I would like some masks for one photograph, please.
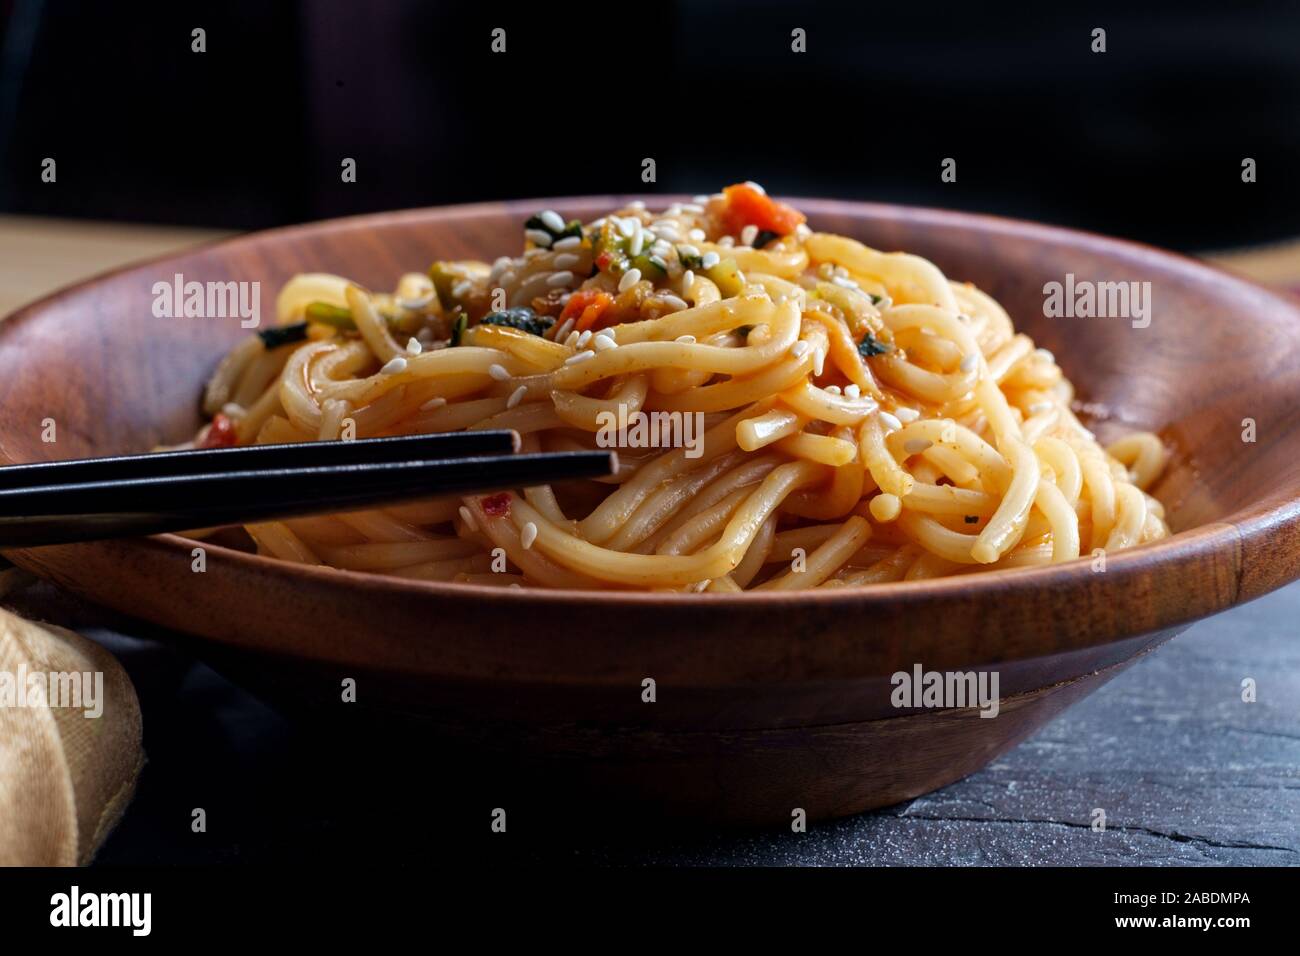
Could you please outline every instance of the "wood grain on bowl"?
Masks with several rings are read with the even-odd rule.
[[[336,701],[341,677],[358,677],[369,705],[423,716],[438,733],[477,739],[507,755],[547,758],[588,785],[651,796],[660,805],[715,819],[787,821],[794,798],[814,816],[842,814],[902,799],[961,776],[1020,739],[1139,654],[1197,620],[1300,577],[1300,308],[1282,297],[1178,255],[1100,237],[1003,219],[897,207],[810,200],[801,202],[813,226],[927,256],[954,279],[972,281],[1004,304],[1018,328],[1055,353],[1083,399],[1107,412],[1096,426],[1104,439],[1108,421],[1156,429],[1174,449],[1173,461],[1155,492],[1167,506],[1172,538],[1111,556],[1100,574],[1089,562],[835,591],[700,595],[503,590],[396,579],[285,563],[209,545],[206,573],[191,572],[191,542],[172,536],[9,551],[12,561],[104,604],[193,637],[228,668],[283,700]],[[523,219],[545,205],[567,216],[595,217],[619,200],[596,197],[412,211],[354,218],[251,235],[109,274],[29,306],[0,324],[0,460],[18,462],[137,451],[190,436],[198,424],[199,390],[221,355],[245,333],[237,319],[158,319],[151,311],[155,281],[258,281],[267,316],[280,283],[298,271],[335,271],[380,289],[435,258],[492,257],[518,247]],[[1004,705],[1000,715],[894,708],[891,675],[919,664],[929,671],[996,669]],[[1136,329],[1126,318],[1047,318],[1043,285],[1075,279],[1151,283],[1150,326]],[[46,418],[57,422],[58,443],[41,441]],[[656,703],[642,702],[644,679],[656,681]],[[1242,440],[1247,418],[1255,423],[1255,442]]]

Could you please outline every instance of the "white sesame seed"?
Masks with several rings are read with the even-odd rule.
[[[702,256],[702,268],[709,269],[718,264],[721,259],[720,255],[716,252],[711,251]]]
[[[857,399],[861,397],[861,392],[860,387],[856,384],[849,384],[844,390],[845,396],[851,399]]]
[[[528,249],[523,255],[523,259],[526,261],[534,259],[546,253],[547,249]]]
[[[920,416],[919,410],[910,407],[900,406],[895,409],[894,415],[902,422],[911,422],[917,420]]]
[[[423,350],[423,345],[418,339],[411,337],[406,345],[406,351],[409,355],[416,356],[421,354]]]
[[[684,293],[689,293],[693,285],[695,277],[693,270],[686,270],[683,275],[682,280],[682,288]]]
[[[580,333],[576,331],[570,331],[568,334],[563,344],[567,347],[572,348],[576,347],[576,343],[580,337]]]
[[[735,238],[729,235],[725,235],[718,241],[718,245],[725,248],[732,248],[735,244]]]
[[[520,532],[520,540],[522,548],[526,550],[530,549],[537,537],[538,533],[538,529],[535,523],[531,522],[526,522]]]
[[[752,189],[761,194],[766,195],[766,190],[760,185],[753,181],[745,181],[745,185],[749,186]]]
[[[554,273],[546,280],[546,284],[552,288],[567,286],[573,281],[574,277],[572,272],[567,270],[563,270]]]
[[[671,242],[675,242],[680,240],[680,234],[678,230],[671,226],[663,226],[655,229],[655,234],[660,241]]]
[[[655,242],[651,248],[651,253],[665,259],[673,248],[669,242],[660,238]]]
[[[439,396],[430,399],[419,406],[419,411],[430,411],[444,406],[448,403],[446,398]]]
[[[801,358],[810,351],[811,346],[806,340],[798,340],[791,348],[791,353],[797,358]]]
[[[565,227],[565,223],[563,219],[559,214],[552,210],[547,210],[540,213],[540,218],[545,226],[552,232],[559,232],[563,231]]]
[[[694,344],[697,342],[695,335],[685,334],[676,338],[675,341],[682,344]]]
[[[500,381],[506,381],[511,377],[509,372],[500,364],[493,363],[489,366],[488,371],[489,375],[495,380]]]
[[[813,371],[815,376],[820,377],[823,373],[826,354],[825,350],[818,348],[814,354],[814,364]]]
[[[495,260],[492,268],[491,277],[494,281],[507,268],[512,264],[513,260],[508,256],[501,256]]]
[[[746,246],[752,246],[758,234],[758,230],[757,226],[753,224],[748,224],[742,230],[740,236],[741,243]]]
[[[617,343],[612,337],[601,335],[597,335],[592,341],[592,347],[598,352],[602,352],[617,347]]]
[[[595,357],[595,352],[591,351],[581,351],[572,356],[565,361],[565,365],[575,365],[587,360]]]
[[[688,304],[684,300],[674,295],[668,294],[661,296],[661,300],[668,305],[675,311],[684,310],[688,308]]]
[[[535,229],[525,229],[525,238],[536,246],[549,247],[552,242],[552,238],[550,234],[543,230]]]
[[[478,530],[476,522],[473,515],[465,505],[459,507],[458,512],[462,520],[470,531],[473,532]]]
[[[899,430],[903,427],[902,422],[892,414],[882,411],[878,414],[880,419],[889,431]]]
[[[631,238],[640,226],[639,221],[633,218],[630,217],[616,220],[618,231],[626,238]]]
[[[696,257],[700,257],[700,252],[697,246],[690,244],[683,244],[678,246],[678,250],[679,256]]]
[[[580,333],[576,342],[576,347],[579,349],[585,348],[590,341],[594,334],[592,330],[586,330]]]
[[[832,280],[833,283],[838,286],[849,289],[858,289],[859,285],[856,281],[842,276],[835,276]]]
[[[573,266],[577,265],[580,260],[580,256],[572,253],[565,253],[555,257],[554,264],[557,269],[569,269]]]
[[[401,356],[396,356],[387,362],[380,370],[381,374],[397,374],[405,371],[407,367],[407,359]]]
[[[551,248],[556,251],[568,251],[580,247],[583,241],[582,236],[569,236],[554,242]]]
[[[830,385],[824,389],[827,393],[839,396],[841,394],[841,390],[839,386],[834,385]]]
[[[472,283],[468,280],[463,280],[452,287],[452,294],[457,298],[463,297],[471,291],[472,287]]]
[[[527,386],[520,384],[511,394],[508,398],[506,405],[507,409],[515,408],[527,393]]]
[[[606,221],[606,217],[602,217],[590,223],[590,228],[598,230],[604,225]]]
[[[964,373],[968,373],[972,371],[977,367],[978,361],[978,356],[972,354],[968,354],[963,356],[960,363],[960,370]]]
[[[704,230],[699,228],[693,228],[688,232],[687,237],[694,242],[701,242],[706,240],[706,234]]]
[[[904,450],[910,455],[918,454],[926,450],[931,447],[933,443],[926,439],[909,439],[904,442]]]
[[[618,286],[619,293],[625,292],[641,280],[641,273],[639,269],[633,268],[627,271],[620,280]]]
[[[552,337],[554,341],[563,341],[576,322],[576,318],[571,317],[565,320],[554,333]]]

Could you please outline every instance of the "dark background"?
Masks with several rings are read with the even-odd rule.
[[[2,0],[0,98],[0,211],[249,229],[364,211],[476,200],[622,191],[701,192],[750,177],[779,193],[879,200],[994,212],[1103,231],[1181,249],[1222,248],[1300,234],[1300,6],[1295,3],[1092,3],[1073,11],[1054,4],[851,4],[645,0],[576,5],[418,2],[411,0],[188,3]],[[58,183],[40,183],[40,163],[48,155],[57,160]],[[507,29],[507,54],[490,53],[490,30]],[[1091,29],[1106,28],[1108,53],[1090,53]],[[808,53],[789,52],[793,27],[808,31]],[[1241,183],[1241,159],[1256,158],[1259,182]],[[656,159],[658,183],[642,185],[640,160]],[[358,161],[358,182],[340,182],[340,160]],[[957,183],[940,182],[940,161],[957,159]],[[191,53],[190,30],[207,30],[207,53]]]

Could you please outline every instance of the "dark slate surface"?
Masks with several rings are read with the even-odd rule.
[[[101,864],[328,861],[342,851],[375,862],[414,862],[430,852],[468,862],[763,865],[1001,864],[1158,865],[1298,865],[1300,857],[1300,584],[1195,626],[1141,661],[1014,750],[970,778],[904,805],[842,821],[813,825],[807,833],[650,830],[586,806],[559,807],[535,814],[512,810],[509,835],[487,835],[486,810],[493,798],[460,773],[447,776],[418,740],[388,745],[373,735],[351,743],[280,715],[171,647],[74,624],[117,650],[136,682],[144,707],[148,761],[135,802],[99,856]],[[39,589],[23,598],[32,614],[63,604]],[[208,812],[208,833],[192,834],[189,813],[198,805]],[[1249,676],[1258,683],[1256,703],[1241,701],[1241,681]],[[1107,829],[1099,833],[1090,826],[1095,807],[1106,811]]]

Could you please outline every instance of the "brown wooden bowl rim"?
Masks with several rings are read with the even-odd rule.
[[[598,600],[614,610],[646,610],[669,602],[679,605],[705,601],[712,612],[731,608],[812,603],[824,608],[890,604],[908,606],[957,597],[997,596],[1011,600],[1024,591],[1059,587],[1091,574],[1086,556],[1068,563],[982,572],[943,578],[791,592],[689,593],[654,591],[518,588],[412,580],[322,566],[300,565],[208,543],[208,555],[277,578],[306,578],[381,595],[484,599],[524,606]],[[1231,599],[1191,607],[1185,616],[1170,615],[1160,626],[1181,624],[1236,605],[1241,598],[1240,552],[1279,531],[1300,534],[1300,487],[1279,489],[1217,521],[1184,530],[1164,540],[1107,555],[1106,579],[1120,591],[1136,572],[1156,560],[1169,582],[1208,556],[1228,558],[1240,575]],[[505,213],[529,215],[539,208],[614,207],[636,200],[659,204],[690,200],[679,194],[617,194],[467,203],[355,215],[273,228],[214,240],[106,270],[33,301],[0,320],[0,339],[9,328],[40,315],[53,302],[123,273],[216,248],[336,229],[399,222],[431,222]],[[975,228],[986,233],[1012,233],[1106,251],[1125,250],[1162,263],[1177,273],[1212,274],[1267,298],[1300,317],[1300,305],[1276,291],[1214,265],[1158,247],[1081,230],[995,215],[898,204],[793,197],[786,200],[810,214],[856,212],[871,218]],[[135,541],[136,545],[187,560],[196,540],[164,533]],[[1246,597],[1253,598],[1300,577],[1299,558],[1276,572]],[[13,463],[0,445],[0,460]]]

